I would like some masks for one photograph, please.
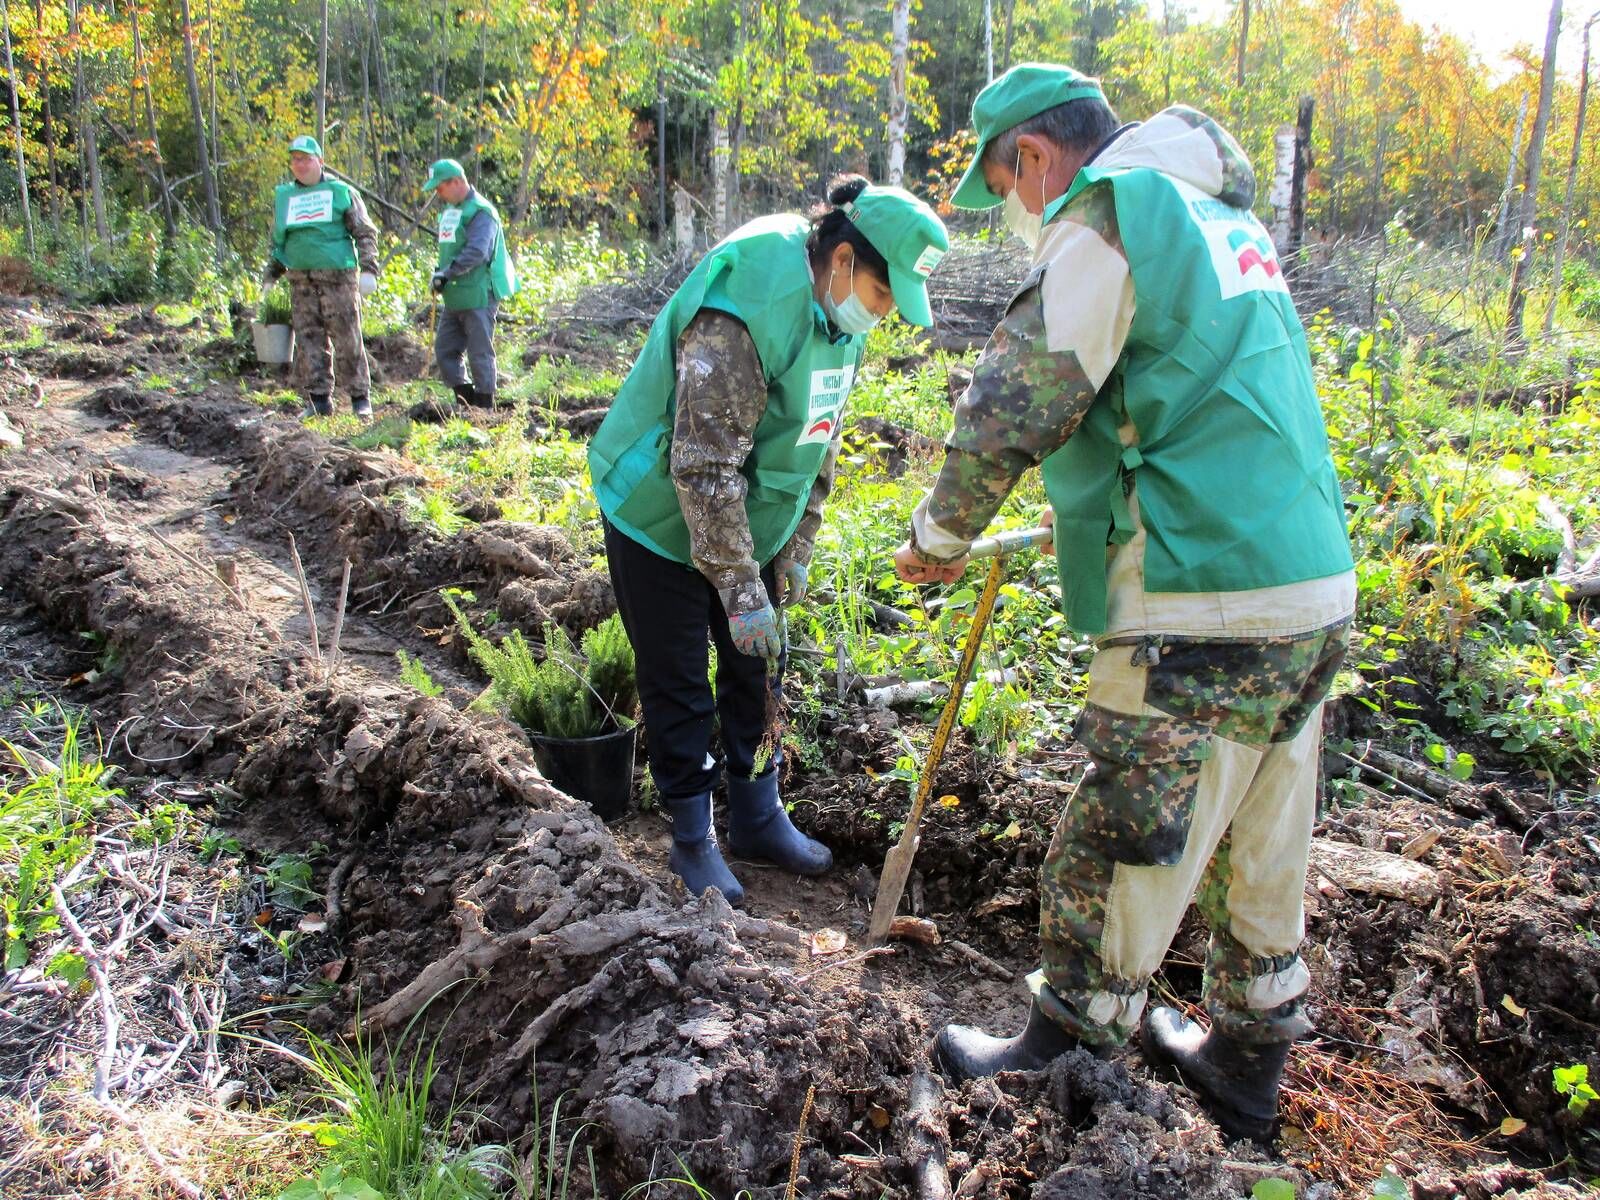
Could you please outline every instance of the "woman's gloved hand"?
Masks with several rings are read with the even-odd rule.
[[[807,564],[779,557],[775,565],[775,571],[780,606],[789,607],[799,604],[804,600],[808,592],[808,568]]]

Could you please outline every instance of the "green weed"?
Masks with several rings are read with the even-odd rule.
[[[82,736],[84,716],[57,708],[62,727],[60,746],[53,760],[12,742],[0,740],[0,746],[13,761],[9,782],[0,787],[0,916],[5,924],[0,939],[0,960],[8,971],[26,965],[32,945],[60,927],[51,896],[52,886],[91,848],[87,832],[93,817],[123,792],[109,786],[116,769],[85,753]]]
[[[442,686],[435,682],[421,661],[401,649],[395,653],[400,669],[400,680],[425,696],[432,697],[440,695],[444,690]]]

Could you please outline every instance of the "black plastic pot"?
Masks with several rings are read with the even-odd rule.
[[[530,734],[529,738],[540,770],[554,786],[589,805],[602,820],[609,822],[625,817],[632,808],[632,784],[638,729],[637,724],[618,731],[582,739],[556,738]]]

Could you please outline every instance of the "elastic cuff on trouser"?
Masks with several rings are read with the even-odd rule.
[[[1205,1006],[1213,1028],[1238,1041],[1259,1044],[1292,1042],[1310,1031],[1311,1025],[1303,1010],[1310,981],[1309,971],[1297,952],[1272,957],[1250,956],[1241,961],[1237,973],[1229,973],[1219,961],[1215,944],[1206,971]]]
[[[1130,981],[1107,981],[1104,988],[1096,990],[1058,990],[1047,981],[1042,968],[1027,976],[1027,983],[1041,1012],[1070,1035],[1086,1045],[1097,1047],[1114,1047],[1124,1045],[1137,1027],[1146,1005],[1147,984]]]

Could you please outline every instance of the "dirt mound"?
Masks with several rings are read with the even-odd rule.
[[[418,379],[425,376],[431,360],[431,350],[407,329],[365,339],[374,384],[388,384]]]

